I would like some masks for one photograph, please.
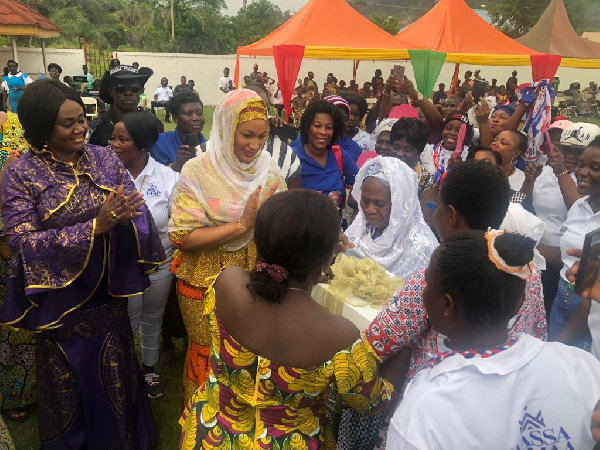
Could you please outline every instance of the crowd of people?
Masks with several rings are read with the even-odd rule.
[[[408,76],[383,78],[381,70],[361,89],[330,74],[320,90],[311,71],[299,84],[292,106],[295,127],[269,112],[285,110],[277,83],[256,66],[237,89],[226,67],[218,87],[223,96],[215,108],[211,130],[205,130],[204,104],[186,76],[172,89],[164,76],[151,101],[142,98],[152,69],[115,62],[98,80],[83,67],[86,83],[79,90],[60,80],[61,66],[50,64],[48,78],[32,81],[10,60],[3,85],[10,112],[1,112],[2,148],[0,152],[1,254],[0,406],[6,419],[26,421],[28,405],[37,403],[41,448],[154,448],[157,437],[155,420],[177,421],[178,417],[153,417],[150,400],[182,394],[180,448],[421,448],[592,448],[600,436],[600,325],[600,277],[583,291],[575,287],[585,235],[600,228],[600,127],[554,115],[535,162],[524,158],[532,144],[519,127],[532,105],[521,95],[516,71],[503,87],[469,72],[447,92],[443,83],[430,99],[420,94]],[[405,282],[365,330],[318,305],[311,297],[313,286],[328,279],[330,266],[338,254],[371,259]],[[173,364],[173,338],[188,339],[181,392],[161,381],[161,366]],[[88,125],[82,94],[100,98],[107,109]],[[166,108],[165,122],[175,121],[175,130],[165,132],[155,109]],[[10,448],[10,437],[0,419],[0,439]],[[140,333],[137,352],[133,335]]]

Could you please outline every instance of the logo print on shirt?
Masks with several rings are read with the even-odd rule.
[[[146,196],[152,197],[157,196],[161,196],[161,192],[156,184],[156,183],[153,182],[149,184],[151,185],[146,189]]]
[[[575,450],[570,441],[571,438],[563,427],[556,428],[547,426],[541,410],[535,415],[527,412],[527,405],[524,409],[524,414],[523,419],[519,421],[521,436],[519,445],[517,445],[516,450],[550,449],[563,450]]]

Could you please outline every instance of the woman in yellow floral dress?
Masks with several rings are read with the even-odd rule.
[[[26,407],[35,403],[35,336],[26,330],[18,331],[13,331],[3,328],[0,332],[0,409],[6,412],[6,416],[12,420],[21,421],[25,420],[27,416]],[[0,112],[1,147],[0,152],[0,173],[5,166],[24,152],[29,151],[29,145],[25,139],[17,114],[12,112],[4,113]],[[4,226],[0,217],[0,305],[2,302],[6,279],[6,273],[9,261],[12,256],[4,237]]]
[[[333,383],[346,403],[362,413],[377,413],[387,406],[392,397],[393,386],[379,375],[378,359],[374,351],[352,323],[344,318],[330,313],[313,301],[310,294],[324,267],[328,266],[339,237],[340,221],[337,209],[325,195],[309,190],[293,190],[275,195],[262,206],[256,219],[255,238],[259,262],[252,271],[237,267],[225,269],[208,289],[203,314],[210,321],[211,347],[211,360],[209,381],[196,391],[180,420],[183,430],[180,446],[185,449],[275,449],[279,450],[335,448],[335,441],[328,422],[323,396],[324,391]]]
[[[208,377],[209,367],[210,337],[208,319],[202,315],[205,292],[210,283],[209,278],[218,274],[221,268],[231,266],[254,267],[256,254],[253,238],[253,230],[257,209],[276,190],[285,188],[285,182],[276,163],[263,149],[268,138],[269,130],[266,105],[254,91],[243,89],[230,92],[221,99],[215,110],[212,129],[206,152],[187,162],[183,168],[174,193],[169,235],[176,248],[171,268],[177,278],[177,289],[181,311],[188,335],[188,346],[183,377],[183,400],[185,405],[194,392]]]

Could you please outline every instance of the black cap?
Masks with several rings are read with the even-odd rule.
[[[112,104],[113,101],[110,92],[110,87],[117,82],[138,81],[141,87],[144,87],[149,78],[153,75],[153,70],[147,67],[142,67],[138,70],[131,66],[123,65],[119,65],[108,71],[106,71],[102,79],[100,90],[100,97],[106,104]]]

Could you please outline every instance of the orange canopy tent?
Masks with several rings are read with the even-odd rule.
[[[574,29],[568,17],[563,0],[552,0],[536,24],[529,32],[518,39],[519,42],[531,48],[541,52],[557,55],[564,57],[593,59],[600,58],[600,43],[593,42],[578,35]]]
[[[399,33],[396,37],[402,44],[412,49],[423,49],[447,53],[447,62],[483,65],[531,65],[529,55],[539,53],[508,37],[488,23],[483,19],[462,0],[440,0],[438,4],[418,20]]]
[[[409,58],[407,47],[396,38],[378,27],[359,13],[344,0],[309,0],[309,2],[280,27],[264,38],[250,45],[238,47],[235,72],[235,83],[239,86],[240,55],[251,56],[270,56],[274,57],[285,105],[290,102],[294,84],[303,58],[321,59],[374,60],[396,60]]]
[[[483,19],[462,0],[440,0],[438,4],[422,17],[402,31],[396,36],[400,46],[406,46],[410,49],[424,49],[447,53],[446,62],[463,63],[477,65],[531,65],[531,56],[544,55],[545,51],[530,48],[508,37],[488,23]],[[600,67],[600,59],[563,58],[560,64],[565,67],[588,68]]]
[[[262,56],[273,56],[273,47],[280,45],[299,45],[305,47],[304,57],[316,59],[376,59],[381,60],[408,59],[408,53],[405,46],[391,35],[378,27],[359,13],[344,0],[309,0],[307,4],[302,8],[280,27],[264,38],[250,45],[238,47],[237,55]]]

